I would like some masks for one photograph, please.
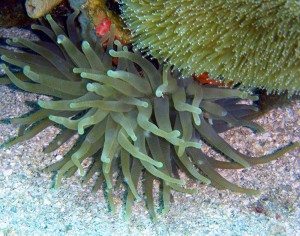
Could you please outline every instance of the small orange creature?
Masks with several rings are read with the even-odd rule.
[[[98,25],[95,30],[96,31],[96,35],[99,37],[103,37],[110,29],[112,22],[107,18],[103,18],[101,22]],[[117,58],[113,58],[113,65],[117,66],[116,65],[118,64],[118,60]],[[116,35],[115,38],[116,39],[120,41]]]
[[[98,37],[102,37],[110,30],[111,22],[108,18],[103,18],[101,22],[98,25],[95,30],[96,30],[96,34]]]
[[[202,74],[198,75],[194,74],[193,78],[199,82],[199,83],[204,84],[209,84],[213,85],[220,86],[230,87],[233,83],[234,82],[230,82],[226,83],[221,81],[217,81],[210,77],[208,72],[203,72]]]

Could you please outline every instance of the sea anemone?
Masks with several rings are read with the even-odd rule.
[[[199,0],[191,1],[168,1],[162,0],[156,1],[122,0],[122,16],[133,36],[132,41],[136,48],[141,50],[161,61],[167,63],[182,72],[184,76],[188,77],[194,74],[200,74],[207,71],[213,78],[242,84],[245,87],[258,88],[265,88],[269,92],[280,92],[288,90],[289,94],[299,93],[300,87],[300,1],[294,0],[278,0],[274,1],[264,0],[253,0],[247,1],[243,0],[229,1],[220,0],[212,1]]]
[[[21,125],[19,136],[2,145],[6,148],[30,138],[50,126],[57,126],[62,130],[44,150],[51,153],[79,133],[78,141],[61,160],[47,167],[45,171],[57,171],[55,187],[60,187],[63,176],[71,176],[78,170],[83,177],[83,184],[92,178],[96,178],[95,191],[105,184],[110,207],[114,209],[113,198],[113,187],[123,183],[127,190],[126,201],[126,218],[130,217],[131,208],[134,200],[141,200],[142,196],[138,193],[137,186],[141,176],[145,187],[145,199],[151,216],[155,219],[154,201],[152,189],[154,180],[158,179],[162,185],[164,212],[168,212],[172,190],[191,193],[197,190],[184,187],[186,181],[180,178],[180,173],[185,173],[191,180],[212,185],[219,189],[230,189],[237,192],[248,193],[257,193],[257,190],[245,189],[227,181],[218,173],[216,169],[235,169],[248,167],[273,160],[298,144],[293,144],[273,154],[255,158],[249,157],[235,150],[218,135],[218,131],[238,126],[246,126],[260,132],[261,127],[250,121],[243,120],[240,118],[257,110],[254,106],[236,103],[241,99],[257,100],[257,97],[241,90],[205,86],[192,79],[179,80],[175,72],[171,73],[169,66],[165,65],[157,68],[137,51],[133,52],[114,39],[114,24],[109,32],[95,43],[88,38],[82,41],[73,22],[79,12],[75,12],[67,18],[67,32],[57,24],[50,15],[46,16],[48,23],[43,25],[32,25],[33,29],[41,30],[53,41],[51,45],[40,42],[33,42],[20,38],[14,38],[8,41],[9,45],[26,49],[26,52],[21,53],[0,49],[1,60],[24,69],[21,75],[14,75],[6,65],[1,65],[11,82],[22,90],[50,96],[52,100],[37,100],[40,109],[23,117],[10,119],[12,123]],[[202,152],[199,137],[228,158],[221,161],[210,157]],[[92,161],[86,171],[82,164],[89,156]]]

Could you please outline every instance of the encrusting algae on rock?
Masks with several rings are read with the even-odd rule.
[[[48,14],[43,25],[32,25],[33,29],[40,30],[50,38],[49,49],[38,42],[33,42],[20,38],[15,38],[7,41],[8,45],[26,49],[23,54],[0,48],[1,59],[8,63],[23,68],[22,74],[14,75],[6,64],[1,65],[10,82],[26,91],[51,96],[51,100],[38,100],[39,109],[20,118],[11,118],[11,123],[20,125],[19,136],[1,145],[5,148],[31,138],[48,127],[55,126],[62,130],[44,150],[48,153],[59,148],[71,138],[79,135],[76,143],[62,159],[47,167],[45,171],[57,171],[55,188],[60,187],[63,177],[72,176],[77,170],[83,177],[83,185],[94,176],[95,182],[94,192],[98,190],[104,182],[106,187],[110,208],[114,210],[113,193],[114,187],[122,183],[127,191],[125,217],[129,220],[134,200],[140,201],[143,197],[137,187],[141,178],[145,191],[145,199],[151,217],[155,219],[153,188],[154,180],[159,180],[162,187],[163,214],[169,211],[172,190],[191,194],[198,190],[185,187],[186,179],[181,179],[179,173],[185,173],[189,180],[210,185],[220,189],[229,189],[237,192],[255,194],[258,190],[242,188],[228,181],[218,173],[218,169],[235,169],[246,168],[274,160],[293,148],[297,147],[300,143],[293,143],[273,153],[260,157],[250,157],[237,151],[222,139],[217,133],[233,127],[244,126],[261,133],[262,127],[250,121],[243,120],[244,116],[257,112],[257,108],[253,105],[238,104],[238,101],[247,99],[256,101],[257,97],[241,90],[202,85],[192,78],[178,79],[180,75],[175,71],[171,72],[169,65],[161,65],[157,68],[137,51],[132,51],[115,39],[115,26],[111,25],[110,31],[95,42],[90,39],[88,35],[83,40],[73,22],[80,12],[76,11],[68,17],[66,31],[61,27]],[[222,154],[227,158],[221,161],[202,153],[200,139],[204,141]],[[90,157],[92,161],[87,169],[83,167],[82,162]]]
[[[125,29],[125,25],[124,23],[118,14],[120,12],[116,12],[119,8],[117,3],[113,1],[99,0],[88,0],[84,6],[84,9],[92,22],[96,29],[96,34],[102,37],[103,35],[97,30],[102,26],[100,25],[105,24],[106,21],[108,21],[115,25],[115,34],[119,41],[123,43],[127,43],[129,42],[131,37],[130,32],[130,31]],[[108,7],[108,2],[110,3],[110,7]],[[113,4],[114,8],[115,9],[111,9]]]
[[[121,5],[123,18],[133,36],[132,42],[136,48],[143,51],[157,59],[168,64],[181,71],[186,78],[194,74],[201,74],[206,71],[214,78],[226,82],[232,81],[238,83],[247,88],[264,88],[270,93],[288,91],[290,95],[300,93],[300,0],[277,0],[273,1],[267,0],[241,0],[229,1],[219,0],[211,1],[199,0],[191,1],[181,0],[169,1],[161,0],[155,1],[123,0]]]

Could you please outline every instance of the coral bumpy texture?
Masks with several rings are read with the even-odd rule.
[[[52,100],[38,100],[39,109],[23,117],[11,119],[12,123],[21,125],[19,136],[3,144],[5,148],[30,138],[50,126],[57,126],[62,130],[46,148],[45,152],[52,152],[70,139],[78,134],[77,144],[64,155],[63,159],[47,167],[44,171],[57,171],[55,187],[59,187],[64,176],[71,176],[78,170],[83,177],[83,184],[92,178],[96,181],[94,190],[99,189],[102,185],[106,186],[110,207],[114,210],[113,189],[123,183],[127,191],[125,217],[129,218],[134,200],[141,200],[143,195],[138,190],[137,185],[142,176],[145,189],[145,199],[151,216],[155,219],[153,188],[154,180],[158,179],[162,186],[163,213],[169,210],[172,190],[188,193],[192,193],[198,190],[185,188],[186,180],[179,177],[183,172],[193,181],[209,184],[220,189],[230,189],[237,192],[248,193],[257,193],[258,191],[239,187],[223,178],[215,169],[235,169],[248,167],[273,160],[297,144],[293,144],[275,153],[263,157],[251,158],[235,150],[218,135],[218,131],[237,126],[247,126],[257,131],[261,131],[260,127],[252,122],[241,120],[240,117],[256,111],[255,106],[236,104],[241,99],[254,100],[258,98],[240,90],[203,86],[193,79],[179,80],[175,72],[171,74],[169,66],[156,67],[138,52],[132,52],[115,39],[113,24],[109,32],[96,42],[91,41],[88,36],[83,42],[73,23],[79,12],[75,12],[68,17],[66,31],[57,24],[49,14],[44,25],[33,25],[32,28],[40,30],[49,36],[52,41],[51,50],[45,47],[43,43],[17,38],[7,41],[10,45],[27,49],[23,54],[0,48],[1,59],[23,69],[22,73],[13,74],[7,65],[1,64],[11,83],[26,91],[51,96]],[[208,156],[202,152],[199,137],[229,158],[221,161]],[[84,169],[82,163],[91,159],[89,168]]]
[[[267,0],[239,0],[229,1],[219,0],[211,1],[199,0],[191,1],[187,0],[173,1],[160,0],[156,1],[138,0],[122,0],[122,16],[131,32],[133,37],[132,42],[137,48],[166,63],[181,71],[187,77],[195,73],[200,74],[207,71],[213,78],[240,83],[246,87],[254,88],[258,87],[267,89],[268,92],[280,92],[288,90],[290,94],[299,93],[300,89],[300,0],[277,0],[273,1]]]

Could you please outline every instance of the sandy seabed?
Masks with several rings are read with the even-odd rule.
[[[199,193],[192,195],[174,193],[174,201],[171,205],[170,212],[164,215],[159,215],[156,224],[151,221],[144,202],[134,203],[131,222],[125,221],[123,217],[123,191],[117,191],[114,198],[116,209],[115,213],[109,213],[102,190],[95,194],[91,193],[93,181],[82,187],[79,174],[63,180],[62,187],[58,190],[53,189],[53,175],[42,173],[42,169],[60,158],[67,146],[49,154],[43,154],[42,150],[52,139],[58,131],[54,128],[48,128],[36,137],[7,149],[0,149],[0,236],[5,235],[190,235],[300,235],[300,187],[299,148],[287,153],[277,161],[243,170],[227,171],[222,171],[222,175],[243,187],[260,188],[261,194],[257,195],[238,194],[228,190],[220,191],[208,186],[190,183],[189,187],[197,188]],[[300,101],[298,100],[285,107],[274,109],[255,121],[265,128],[266,132],[259,134],[253,134],[248,128],[238,128],[228,131],[222,135],[233,147],[249,155],[258,156],[266,154],[291,142],[300,141]],[[28,112],[30,108],[24,105],[24,101],[36,101],[40,96],[15,90],[5,86],[0,86],[0,119],[16,117]],[[18,126],[10,124],[0,123],[0,145],[17,134]],[[204,144],[204,149],[212,155],[219,155],[208,149]]]

